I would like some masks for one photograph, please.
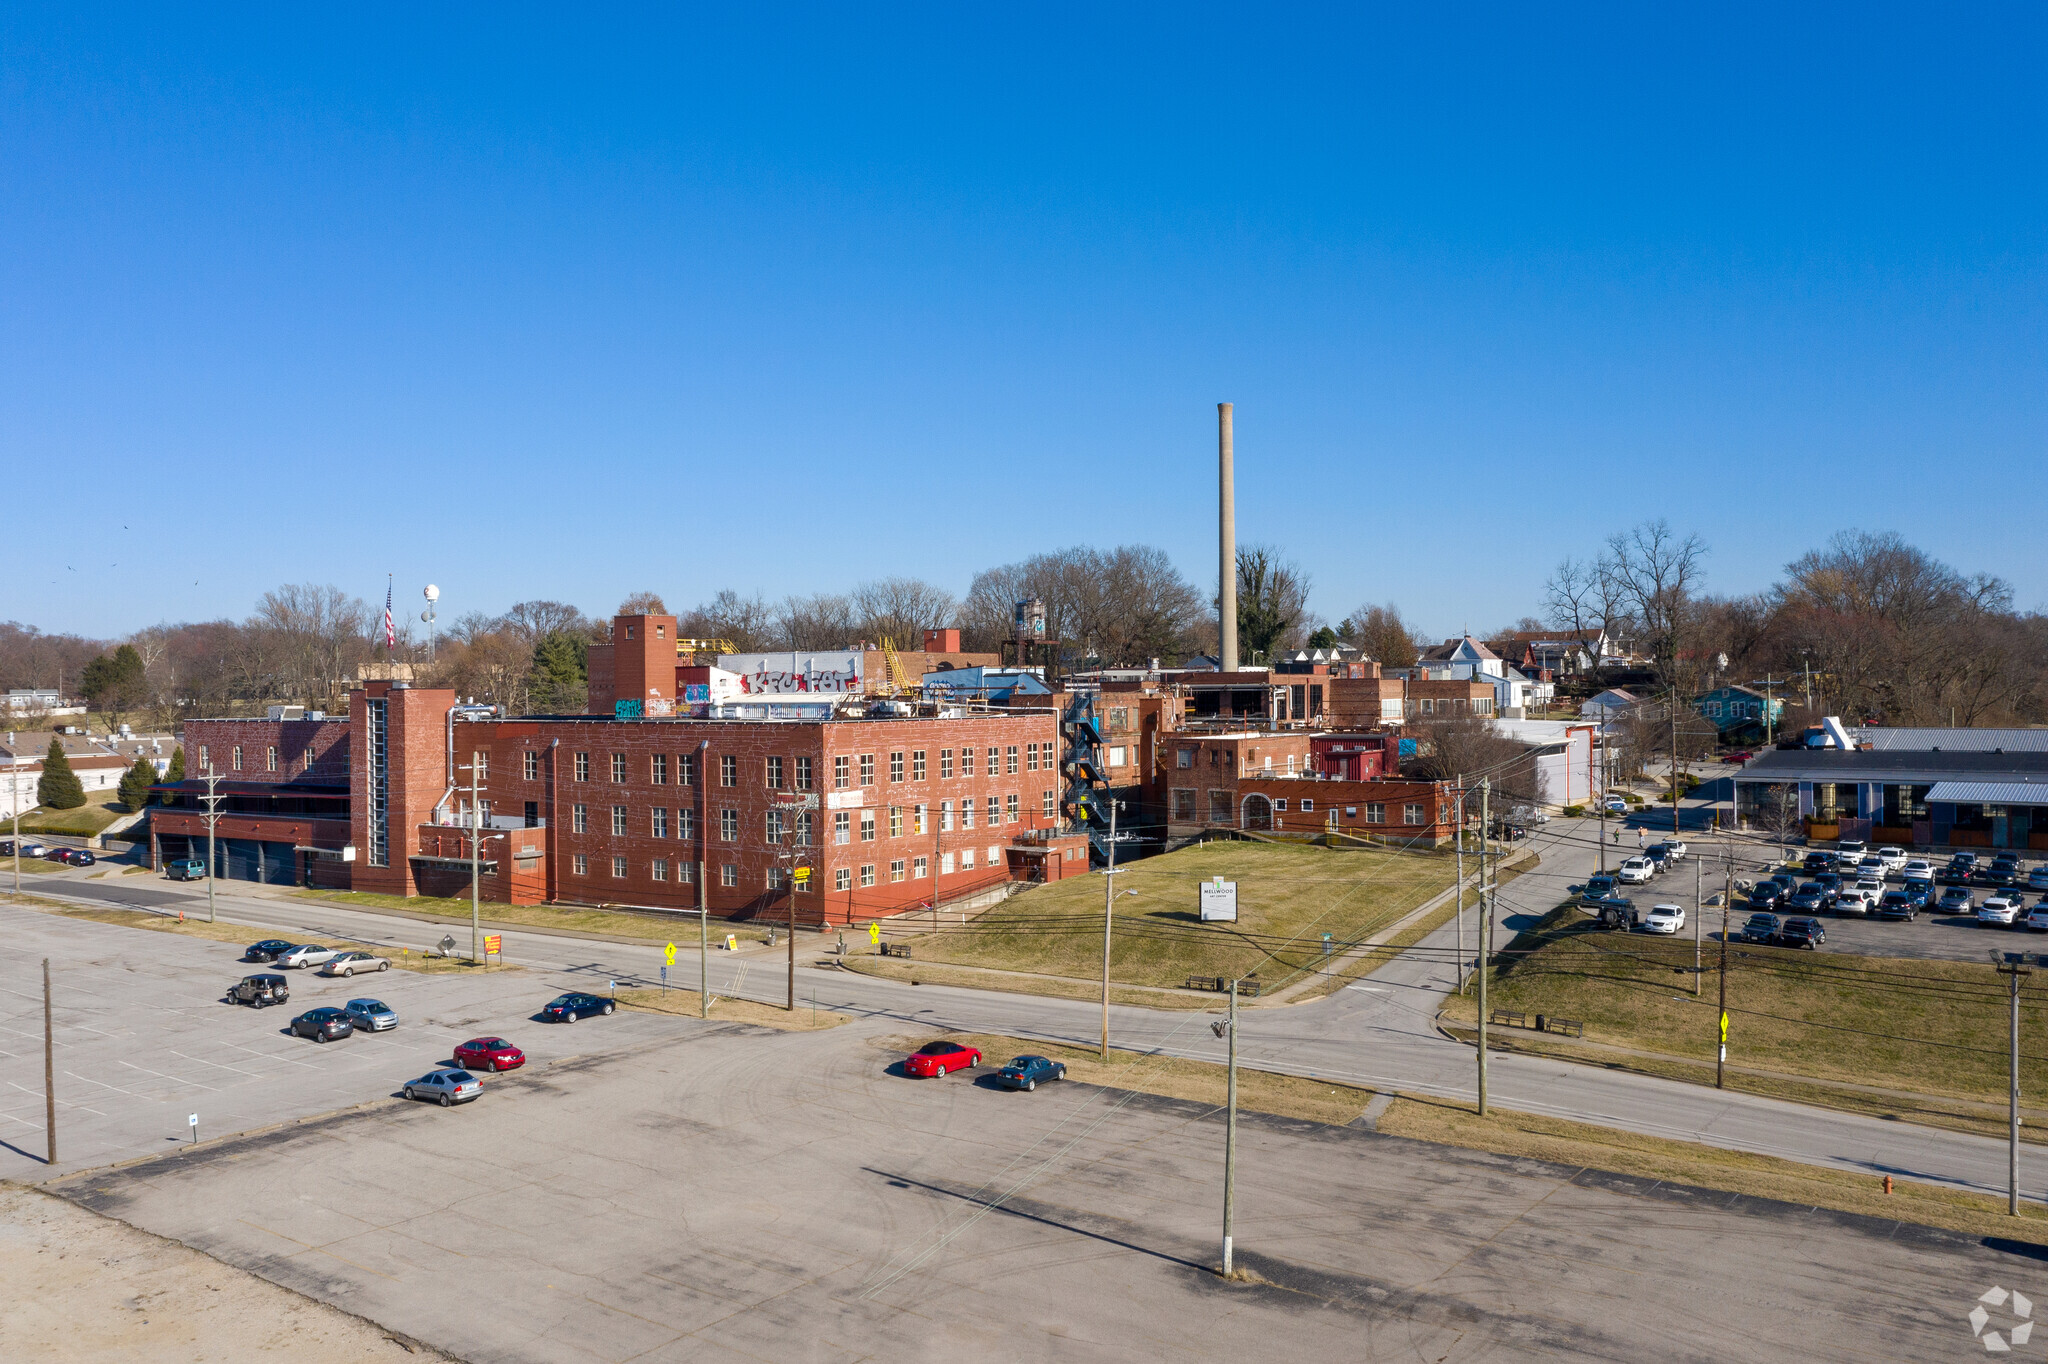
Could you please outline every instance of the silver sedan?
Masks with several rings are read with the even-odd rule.
[[[333,955],[321,966],[319,975],[348,977],[359,972],[383,971],[388,970],[391,964],[389,960],[366,952],[356,951],[345,951]]]
[[[281,968],[302,968],[322,965],[338,955],[337,949],[308,944],[293,946],[276,957],[273,964]]]
[[[359,998],[349,1000],[343,1007],[343,1012],[347,1014],[358,1030],[373,1032],[391,1030],[398,1025],[398,1016],[389,1006],[375,999]]]

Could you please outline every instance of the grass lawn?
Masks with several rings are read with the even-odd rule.
[[[1887,1196],[1880,1176],[1843,1172],[1762,1156],[1497,1109],[1483,1120],[1467,1104],[1401,1094],[1374,1124],[1382,1134],[1738,1193],[1800,1205],[1875,1216],[1981,1235],[2048,1241],[2048,1208],[2023,1202],[2019,1217],[2006,1216],[2002,1199],[1899,1180]],[[1225,1100],[1226,1070],[1217,1064],[1113,1050],[1107,1064],[1092,1050],[999,1035],[945,1034],[950,1039],[981,1050],[986,1064],[999,1065],[1014,1055],[1039,1054],[1064,1062],[1072,1080],[1219,1105]],[[1371,1090],[1239,1067],[1239,1104],[1247,1110],[1337,1125],[1355,1120],[1374,1096]],[[876,1038],[875,1046],[904,1055],[931,1037]]]
[[[790,1031],[805,1031],[835,1027],[850,1021],[849,1015],[813,1008],[800,996],[797,1008],[792,1012],[775,1005],[714,995],[709,1014],[713,1021],[742,1022]],[[624,988],[615,992],[621,1007],[693,1017],[700,1017],[701,998],[697,991],[651,988]]]
[[[97,834],[129,811],[117,802],[89,802],[84,805],[70,810],[54,810],[39,806],[22,813],[20,829],[23,836],[56,834],[82,836]],[[4,830],[11,838],[14,825],[11,819],[4,825]]]
[[[574,909],[542,905],[518,906],[488,901],[481,903],[481,918],[497,923],[588,932],[606,937],[694,945],[698,932],[696,917],[677,915],[673,920],[594,909]],[[360,905],[397,909],[428,918],[468,924],[472,908],[468,898],[405,897],[368,893],[300,889],[299,897],[342,905]],[[710,927],[714,947],[730,935],[742,941],[766,941],[766,929],[727,924],[714,918]]]
[[[0,859],[0,876],[11,880],[17,864],[23,875],[34,875],[58,872],[66,869],[63,864],[32,857],[24,858],[10,856]]]
[[[1990,963],[1876,958],[1731,944],[1728,957],[1729,1063],[1833,1083],[1996,1106],[1979,1116],[2000,1132],[2007,1093],[2008,993]],[[1718,944],[1708,942],[1703,995],[1691,995],[1692,941],[1591,930],[1583,913],[1565,908],[1515,940],[1512,956],[1490,976],[1490,1007],[1583,1020],[1586,1041],[1658,1053],[1658,1058],[1621,1058],[1542,1035],[1497,1028],[1504,1044],[1711,1081],[1715,1053]],[[2038,985],[2022,994],[2021,1093],[2048,1093],[2048,997]],[[1798,1098],[1937,1121],[1941,1112],[1968,1113],[1968,1105],[1930,1105],[1927,1113],[1899,1112],[1898,1097],[1837,1091],[1829,1098],[1816,1086]],[[1469,994],[1453,1002],[1448,1017],[1468,1022],[1476,1018],[1476,998]],[[1740,1077],[1731,1069],[1730,1084],[1769,1091],[1766,1077]]]
[[[1340,951],[1389,925],[1450,886],[1455,869],[1449,855],[1387,851],[1341,851],[1307,846],[1221,841],[1131,863],[1119,873],[1111,980],[1132,985],[1179,988],[1189,975],[1258,976],[1269,993],[1323,961],[1322,934]],[[1100,977],[1105,881],[1092,875],[1036,887],[956,927],[911,940],[916,960],[1084,978]],[[1200,924],[1197,885],[1216,876],[1238,883],[1238,922]]]
[[[181,922],[174,914],[169,916],[143,911],[108,909],[80,909],[25,897],[10,902],[51,909],[66,917],[245,946],[261,937],[262,932],[247,925],[217,922],[191,917]],[[428,957],[410,951],[324,935],[316,940],[322,945],[367,951],[389,958],[394,968],[423,973],[456,973],[483,970],[492,972],[521,970],[518,966],[491,965],[487,967],[474,966],[465,960]],[[241,964],[251,971],[272,969],[261,964]]]

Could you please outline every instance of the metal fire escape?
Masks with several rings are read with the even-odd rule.
[[[1091,864],[1108,863],[1110,814],[1107,805],[1107,779],[1101,756],[1102,736],[1099,717],[1094,714],[1094,696],[1084,694],[1075,696],[1061,717],[1063,745],[1062,772],[1066,783],[1062,803],[1069,822],[1087,834],[1091,849]]]

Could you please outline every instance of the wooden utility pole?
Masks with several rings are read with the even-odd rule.
[[[1463,845],[1465,822],[1465,791],[1462,772],[1458,778],[1458,797],[1455,851],[1456,865],[1456,878],[1455,883],[1456,905],[1455,916],[1458,944],[1456,975],[1458,992],[1462,995],[1465,987],[1465,927],[1463,919]]]
[[[1116,833],[1119,802],[1113,799],[1108,802],[1110,810],[1110,832],[1105,879],[1105,920],[1102,957],[1101,1014],[1101,1034],[1100,1057],[1103,1061],[1109,1060],[1110,1042],[1109,1008],[1110,1000],[1110,967],[1114,900],[1115,896],[1114,875],[1118,872],[1115,863],[1117,842]]]
[[[1490,781],[1490,776],[1481,781],[1481,819],[1479,853],[1479,958],[1476,972],[1478,989],[1477,1000],[1478,1025],[1477,1070],[1477,1112],[1482,1118],[1487,1116],[1488,979],[1491,915],[1486,886],[1487,826],[1489,815]]]
[[[705,880],[707,865],[705,861],[699,859],[696,864],[700,926],[700,1018],[708,1019],[709,997],[708,964],[708,888]]]
[[[2022,977],[2031,974],[2031,969],[2023,965],[2024,953],[2004,953],[2004,962],[1995,968],[2010,980],[2009,1089],[2009,1160],[2008,1215],[2017,1215],[2017,1156],[2020,1126],[2019,1105],[2019,1058],[2020,994]],[[1998,963],[2000,954],[1994,950],[1992,954],[1994,963]]]
[[[1694,991],[1696,998],[1702,993],[1703,937],[1704,906],[1703,901],[1703,856],[1694,856],[1696,878],[1694,919],[1695,931],[1695,958]]]
[[[1726,871],[1723,900],[1723,923],[1721,932],[1720,951],[1718,1024],[1719,1034],[1716,1069],[1716,1089],[1725,1088],[1724,1073],[1727,1050],[1728,1016],[1727,1009],[1728,949],[1730,910],[1732,899],[1732,846],[1727,851]]]
[[[44,990],[46,1131],[47,1165],[53,1166],[57,1163],[56,1104],[54,1093],[54,1053],[52,993],[49,958],[42,960]]]

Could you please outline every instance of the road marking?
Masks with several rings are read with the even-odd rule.
[[[217,1087],[206,1085],[200,1082],[189,1080],[162,1072],[157,1072],[144,1067],[137,1066],[132,1063],[122,1060],[117,1063],[142,1072],[171,1080],[175,1083],[186,1084],[218,1093]]]
[[[1383,993],[1388,992],[1386,987],[1379,987],[1355,984],[1343,987],[1348,990],[1354,990],[1378,993]]]

